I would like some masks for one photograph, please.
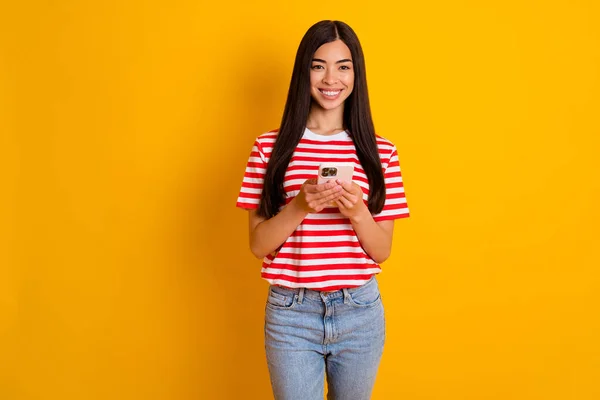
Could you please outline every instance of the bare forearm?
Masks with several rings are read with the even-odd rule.
[[[375,221],[369,211],[367,210],[354,218],[351,218],[352,225],[363,248],[372,259],[379,264],[385,261],[390,256],[391,250],[393,226],[392,225],[392,230],[387,231]]]
[[[271,253],[281,246],[296,229],[304,219],[308,213],[296,205],[296,200],[294,199],[275,216],[267,220],[260,222],[252,231],[250,235],[250,247],[253,254],[258,258],[262,258]]]

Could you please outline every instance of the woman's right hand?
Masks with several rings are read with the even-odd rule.
[[[312,213],[316,213],[331,205],[331,203],[340,198],[343,194],[343,187],[333,180],[318,185],[316,179],[309,179],[302,185],[298,194],[295,198],[297,206],[306,212]]]

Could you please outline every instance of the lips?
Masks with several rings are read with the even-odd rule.
[[[343,89],[318,89],[319,91],[323,96],[324,97],[328,99],[335,99],[339,96]]]

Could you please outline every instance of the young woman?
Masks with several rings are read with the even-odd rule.
[[[375,275],[381,271],[379,265],[390,256],[394,219],[409,216],[395,145],[375,133],[370,110],[363,53],[357,36],[347,24],[337,21],[321,21],[312,26],[303,37],[297,53],[287,100],[280,128],[262,135],[255,139],[236,206],[249,210],[250,251],[257,257],[264,258],[261,276],[270,283],[265,319],[265,347],[273,391],[276,399],[321,400],[324,394],[324,381],[327,376],[328,399],[369,399],[382,353],[385,333],[384,313]],[[354,164],[353,181],[334,180],[319,184],[316,179],[319,166],[322,162]]]

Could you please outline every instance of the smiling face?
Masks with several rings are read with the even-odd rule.
[[[325,110],[332,110],[342,106],[352,91],[354,86],[354,71],[351,52],[347,45],[342,40],[335,40],[335,41],[327,43],[318,48],[313,57],[311,64],[310,80],[311,86],[311,94],[315,103]]]

